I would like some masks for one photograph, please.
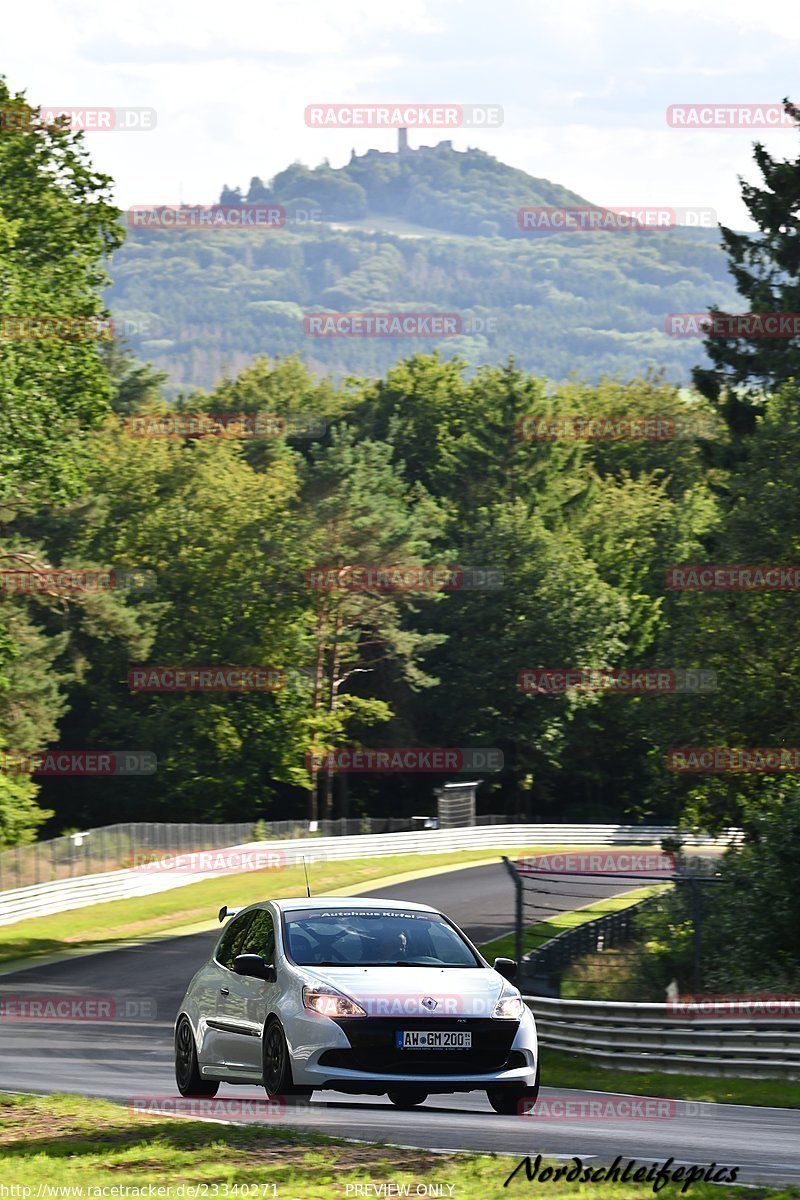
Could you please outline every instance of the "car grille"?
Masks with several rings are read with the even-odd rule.
[[[372,1073],[430,1075],[482,1074],[499,1070],[508,1065],[524,1065],[509,1062],[512,1043],[519,1027],[518,1022],[463,1018],[455,1020],[442,1018],[369,1018],[341,1019],[336,1021],[349,1040],[351,1049],[327,1050],[320,1056],[319,1065],[344,1068]],[[426,1031],[433,1029],[472,1033],[472,1048],[468,1050],[436,1050],[398,1049],[395,1044],[396,1031]]]

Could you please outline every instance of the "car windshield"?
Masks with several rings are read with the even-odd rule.
[[[286,949],[292,961],[299,965],[418,966],[465,968],[482,965],[463,938],[443,917],[435,913],[376,909],[372,910],[298,910],[286,913],[284,919]]]

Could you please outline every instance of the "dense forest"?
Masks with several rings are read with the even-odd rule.
[[[692,391],[645,370],[627,379],[551,381],[508,357],[477,366],[433,353],[402,356],[377,377],[321,378],[266,337],[253,364],[169,405],[166,378],[111,339],[15,337],[7,331],[26,314],[48,313],[101,323],[106,270],[120,263],[120,219],[109,199],[110,179],[93,172],[80,135],[47,126],[0,140],[0,318],[13,318],[0,344],[0,506],[3,589],[0,593],[0,750],[21,753],[53,747],[149,751],[159,764],[148,777],[38,778],[8,769],[0,773],[0,843],[14,845],[46,832],[122,819],[209,820],[425,812],[447,773],[342,774],[325,769],[325,756],[348,747],[469,747],[501,752],[503,768],[485,774],[479,793],[482,810],[532,818],[685,820],[715,828],[734,820],[755,831],[764,812],[794,801],[793,781],[764,774],[686,774],[669,769],[666,752],[675,745],[790,746],[797,737],[796,594],[790,591],[692,591],[667,586],[669,568],[696,563],[795,563],[800,542],[800,503],[795,466],[800,443],[794,342],[743,351],[735,340],[710,341]],[[779,230],[751,239],[722,231],[744,301],[763,304],[765,274],[774,273],[773,310],[794,311],[794,242]],[[284,682],[277,689],[173,694],[132,689],[128,672],[146,666],[273,668]],[[578,687],[545,694],[520,685],[524,672],[567,669],[611,673],[650,667],[669,672],[704,671],[709,687],[650,692]],[[352,567],[423,571],[425,585],[386,588],[368,573],[357,588],[313,583]],[[56,570],[142,572],[152,585],[81,590],[66,585]],[[651,421],[668,435],[574,436],[577,419]],[[261,416],[261,434],[234,438],[222,423],[203,430],[193,418],[202,413]],[[184,415],[181,436],[145,436],[159,421]],[[25,590],[8,582],[18,571],[39,572],[48,586]],[[782,169],[761,156],[762,170],[780,195]],[[586,283],[601,293],[606,273],[597,267]],[[562,423],[572,436],[540,435]]]

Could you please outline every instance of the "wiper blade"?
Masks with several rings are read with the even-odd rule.
[[[366,961],[356,962],[329,961],[305,963],[298,963],[299,966],[316,967],[327,967],[340,966],[365,968],[366,967],[387,967],[391,966],[414,967],[425,967],[433,969],[449,969],[468,968],[471,964],[456,964],[421,962],[409,960]]]
[[[448,966],[448,964],[442,963],[421,962],[410,960],[397,960],[393,963],[389,963],[385,965],[417,967],[428,967],[438,969]]]

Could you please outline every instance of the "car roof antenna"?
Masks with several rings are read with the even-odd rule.
[[[305,857],[303,857],[302,860],[303,861],[305,877],[307,889],[307,895],[309,899],[311,896],[310,887],[309,885],[307,867]]]

